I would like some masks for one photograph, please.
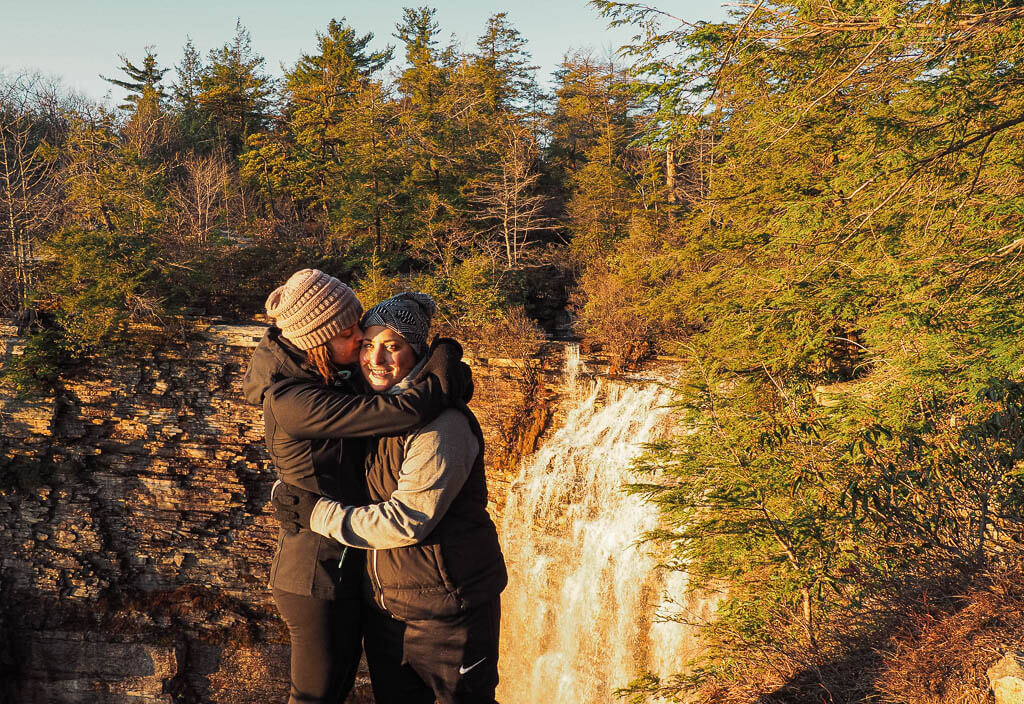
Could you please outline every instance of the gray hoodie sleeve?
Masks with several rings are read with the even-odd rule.
[[[430,533],[447,510],[467,479],[480,450],[478,441],[471,431],[468,421],[462,413],[450,409],[406,439],[405,458],[401,466],[396,489],[388,501],[359,507],[346,506],[329,499],[321,499],[315,507],[309,525],[314,532],[353,547],[369,549],[385,549],[417,544]]]

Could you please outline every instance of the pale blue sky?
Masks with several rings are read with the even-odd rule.
[[[232,38],[237,17],[251,32],[254,50],[266,58],[267,72],[280,76],[282,63],[290,67],[302,53],[315,49],[315,32],[324,31],[331,18],[344,18],[361,34],[373,32],[377,47],[398,42],[391,36],[405,6],[427,5],[438,8],[436,16],[444,36],[453,36],[466,49],[473,47],[489,16],[503,11],[529,42],[528,46],[544,83],[568,49],[592,48],[600,53],[611,53],[633,33],[628,29],[607,30],[606,23],[584,0],[520,0],[516,3],[487,0],[439,0],[435,2],[374,0],[360,2],[315,0],[162,0],[0,0],[0,71],[34,69],[62,77],[65,84],[99,100],[110,90],[114,100],[119,100],[122,92],[99,79],[98,74],[120,78],[118,53],[136,61],[141,58],[147,45],[153,45],[162,67],[179,63],[185,39],[189,35],[204,58],[209,50],[220,46]],[[720,20],[726,15],[720,0],[653,0],[651,4],[687,20]]]

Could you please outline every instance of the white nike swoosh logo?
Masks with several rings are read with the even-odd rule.
[[[467,673],[474,668],[486,660],[486,656],[468,667],[460,666],[459,670],[459,674],[463,675]]]

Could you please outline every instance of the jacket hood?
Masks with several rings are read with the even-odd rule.
[[[253,405],[262,406],[265,393],[272,386],[285,378],[304,378],[319,379],[318,373],[307,366],[304,353],[281,336],[281,329],[271,326],[255,349],[243,382],[243,392],[247,401]]]
[[[423,356],[409,372],[399,381],[390,388],[383,392],[390,395],[396,395],[402,393],[410,388],[414,385],[415,381],[419,381],[418,377],[428,359],[426,356]]]

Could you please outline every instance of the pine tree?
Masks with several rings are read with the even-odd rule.
[[[600,1],[609,18],[634,20],[639,29],[631,97],[651,106],[648,143],[703,135],[699,167],[702,187],[682,219],[656,230],[635,225],[585,277],[591,307],[605,307],[605,319],[656,321],[663,332],[658,343],[687,357],[678,417],[686,433],[652,451],[644,467],[652,472],[635,490],[662,507],[666,530],[657,533],[689,574],[690,587],[728,593],[708,628],[698,679],[647,683],[650,695],[676,696],[690,684],[707,700],[755,681],[802,702],[828,692],[875,692],[860,660],[864,643],[877,643],[923,592],[931,603],[947,578],[963,584],[995,566],[1020,565],[1019,525],[1024,524],[1024,491],[1019,473],[1007,471],[1021,456],[1020,356],[1024,354],[1019,221],[1024,174],[1019,161],[1024,94],[1019,57],[1024,24],[1019,8],[975,2],[868,3],[790,2],[744,6],[723,23],[683,25],[651,5]]]
[[[526,50],[527,40],[507,21],[507,13],[499,13],[489,17],[484,33],[477,39],[477,53],[472,62],[479,73],[481,88],[486,105],[491,112],[518,113],[527,113],[536,109],[539,91],[534,75],[537,67],[531,63],[531,56]]]
[[[294,102],[299,103],[312,101],[327,105],[333,97],[349,94],[359,84],[364,83],[383,68],[393,57],[392,47],[368,53],[367,48],[374,38],[372,32],[359,37],[354,28],[347,25],[344,20],[331,19],[325,34],[317,33],[318,52],[314,54],[303,54],[292,70],[286,73],[286,85]]]
[[[402,73],[399,79],[399,89],[422,109],[427,109],[435,103],[440,87],[441,73],[437,64],[440,58],[437,46],[437,37],[439,26],[435,19],[436,10],[426,7],[415,8],[405,8],[402,23],[396,25],[396,32],[394,36],[404,44],[407,67]]]
[[[456,222],[464,205],[460,186],[476,167],[467,164],[475,156],[467,143],[467,136],[472,133],[476,116],[472,108],[472,88],[466,78],[465,65],[454,46],[438,49],[438,27],[433,9],[422,7],[417,9],[406,8],[402,22],[396,28],[395,36],[403,42],[407,65],[398,78],[400,109],[398,113],[399,138],[404,146],[399,158],[406,166],[402,187],[408,198],[409,230],[420,236],[413,247],[420,253],[433,249],[430,240],[436,237],[460,238],[463,234]]]
[[[546,149],[548,162],[567,199],[568,225],[573,234],[572,248],[580,265],[608,254],[611,246],[626,234],[632,211],[636,208],[634,183],[636,175],[630,167],[627,156],[636,129],[632,112],[636,104],[624,89],[624,74],[612,64],[599,62],[586,53],[565,58],[555,74],[554,109],[547,122],[550,139]]]
[[[243,157],[244,173],[268,195],[272,189],[289,194],[299,204],[321,220],[332,233],[342,235],[370,233],[378,246],[384,244],[387,214],[384,208],[399,177],[394,157],[398,150],[394,142],[394,105],[386,88],[375,77],[391,58],[392,50],[368,51],[373,34],[358,36],[353,28],[333,19],[325,34],[317,34],[318,53],[303,55],[285,77],[287,135],[259,138],[257,148]]]
[[[219,49],[211,50],[208,56],[208,63],[199,80],[200,92],[195,97],[198,103],[210,116],[217,140],[229,153],[238,154],[243,150],[247,138],[265,127],[268,119],[275,87],[273,80],[263,72],[264,58],[252,51],[250,34],[240,22],[236,23],[235,37]]]
[[[205,142],[210,141],[212,136],[209,132],[210,115],[200,105],[199,97],[204,69],[201,56],[191,39],[187,38],[183,51],[182,62],[176,66],[176,80],[172,86],[172,103],[178,115],[179,128],[186,144],[193,149],[203,147]]]
[[[624,135],[630,128],[630,113],[633,103],[624,89],[625,79],[623,73],[612,64],[599,61],[587,52],[565,56],[554,74],[554,108],[548,119],[547,128],[550,138],[546,156],[560,177],[564,179],[587,163],[587,155],[610,129]]]
[[[162,82],[163,76],[170,70],[166,68],[159,68],[156,55],[153,51],[153,47],[146,47],[144,57],[140,66],[136,66],[123,54],[118,55],[122,65],[118,68],[127,76],[128,80],[113,79],[100,76],[105,81],[128,91],[128,95],[120,107],[126,110],[132,110],[144,93],[154,93],[160,101],[166,98]]]
[[[380,113],[388,101],[383,86],[373,78],[392,57],[392,48],[368,53],[367,48],[373,38],[372,34],[358,36],[354,29],[333,19],[326,34],[317,34],[319,53],[303,56],[286,76],[286,86],[289,92],[289,121],[302,165],[296,164],[304,182],[305,198],[318,207],[329,217],[331,210],[350,217],[355,209],[362,209],[357,194],[364,195],[363,188],[368,177],[380,179],[383,174],[368,175],[367,170],[376,166],[382,168],[377,150],[371,150],[369,163],[360,161],[365,141],[382,144],[388,141],[381,129]],[[377,222],[375,235],[379,238],[380,228]],[[361,223],[362,218],[356,216],[353,223]]]

